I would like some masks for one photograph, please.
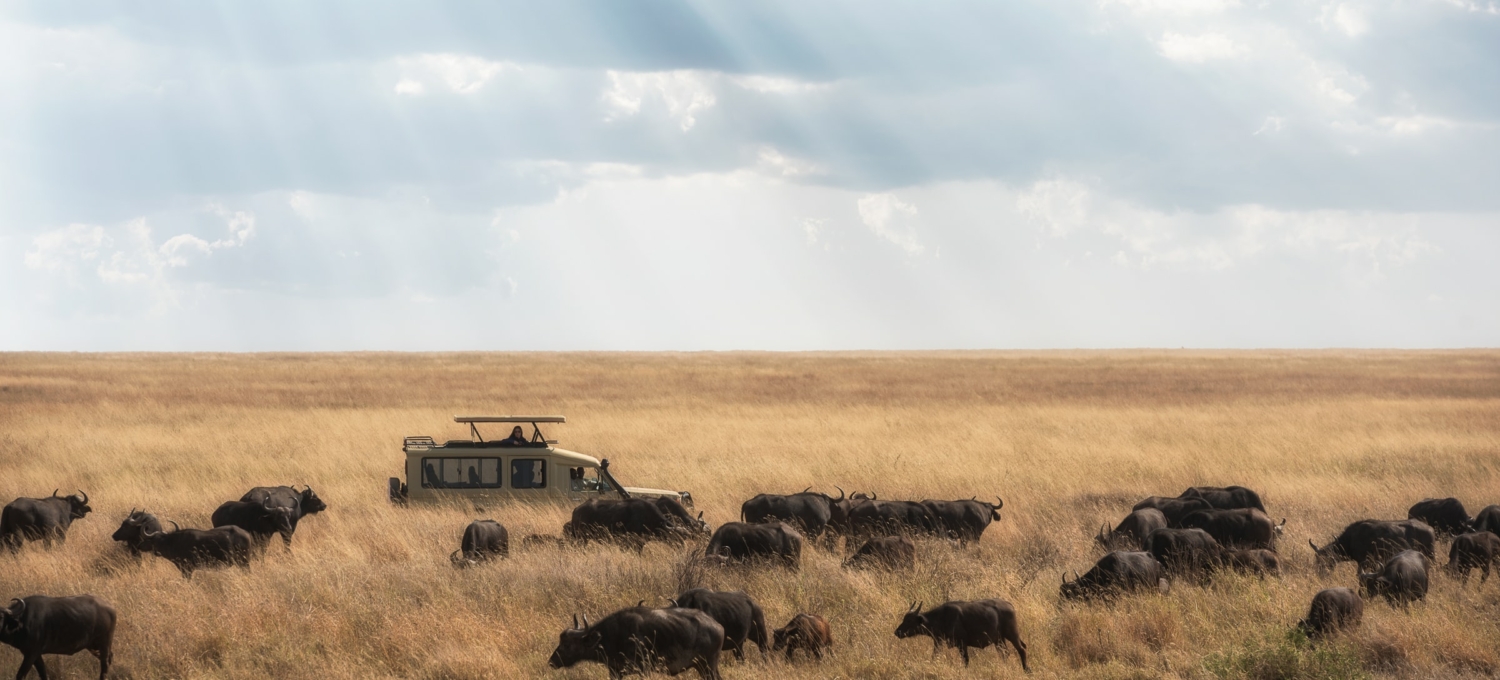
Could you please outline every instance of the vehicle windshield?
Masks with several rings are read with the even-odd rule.
[[[601,476],[599,468],[570,468],[570,475],[571,489],[576,492],[605,492],[612,491],[613,487]]]

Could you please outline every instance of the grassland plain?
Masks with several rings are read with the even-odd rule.
[[[119,678],[605,677],[600,665],[548,671],[545,660],[575,611],[597,616],[642,599],[656,603],[689,586],[744,588],[760,601],[777,627],[799,610],[825,614],[835,626],[835,656],[820,663],[787,664],[777,656],[723,664],[726,678],[1020,677],[1017,661],[984,650],[966,670],[952,650],[934,657],[926,640],[897,640],[891,635],[908,602],[998,597],[1016,604],[1036,677],[1468,677],[1500,673],[1500,583],[1461,585],[1438,574],[1430,597],[1407,613],[1372,603],[1361,631],[1315,649],[1288,632],[1317,589],[1355,583],[1350,564],[1323,578],[1314,571],[1307,539],[1325,541],[1352,519],[1398,518],[1421,497],[1457,495],[1472,511],[1500,500],[1500,352],[1138,352],[1027,353],[635,354],[0,355],[0,500],[84,488],[97,511],[74,526],[65,546],[0,556],[0,599],[33,593],[101,595],[121,612],[115,655]],[[608,547],[520,552],[503,563],[457,572],[445,561],[472,513],[460,508],[392,508],[383,481],[398,471],[402,435],[461,436],[454,413],[564,413],[570,422],[551,431],[568,448],[610,457],[625,483],[691,490],[713,524],[737,519],[739,504],[756,493],[824,489],[875,490],[884,498],[1005,498],[1004,518],[968,551],[926,542],[914,573],[849,573],[838,567],[843,554],[811,550],[800,572],[707,569],[691,558],[700,547],[649,546],[642,556]],[[1142,495],[1174,495],[1189,485],[1232,483],[1259,489],[1272,516],[1290,518],[1282,548],[1290,573],[1281,581],[1228,578],[1206,588],[1178,584],[1168,595],[1129,598],[1110,607],[1061,604],[1056,589],[1063,570],[1085,571],[1100,554],[1090,539],[1102,522],[1117,520]],[[273,549],[249,571],[201,572],[189,583],[161,559],[130,565],[108,537],[133,506],[191,526],[206,526],[212,509],[256,484],[311,483],[332,509],[301,524],[293,553]],[[566,507],[494,507],[485,512],[518,533],[558,533]],[[83,655],[58,659],[65,677],[90,677],[96,661]],[[0,650],[0,670],[19,664],[19,653]]]

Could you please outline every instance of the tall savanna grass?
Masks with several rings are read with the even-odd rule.
[[[0,500],[83,488],[96,509],[50,552],[33,543],[16,556],[0,555],[0,600],[30,594],[97,593],[120,611],[115,657],[119,678],[604,677],[599,665],[551,672],[545,659],[574,612],[598,616],[641,600],[656,604],[693,585],[747,590],[777,627],[799,611],[821,613],[834,625],[834,656],[820,663],[758,655],[722,665],[727,678],[1020,677],[1018,661],[985,649],[966,670],[951,650],[934,657],[926,640],[897,640],[891,635],[909,602],[998,597],[1016,604],[1036,677],[1207,677],[1492,676],[1500,670],[1500,582],[1461,584],[1436,573],[1432,595],[1407,612],[1371,602],[1363,629],[1315,648],[1291,631],[1317,589],[1355,583],[1351,565],[1321,577],[1313,570],[1307,539],[1322,543],[1355,518],[1398,518],[1424,496],[1458,496],[1473,511],[1500,500],[1500,352],[1119,352],[834,354],[0,355]],[[504,562],[460,571],[447,564],[471,508],[393,508],[385,498],[385,479],[400,472],[402,435],[464,436],[453,414],[565,414],[570,422],[547,432],[568,448],[607,458],[626,484],[691,490],[712,524],[737,520],[740,502],[760,492],[859,490],[890,498],[1004,498],[1003,518],[967,551],[924,541],[913,573],[845,572],[842,550],[810,549],[800,571],[709,568],[692,558],[702,545],[519,550]],[[1099,555],[1091,536],[1145,495],[1173,495],[1195,484],[1244,484],[1260,490],[1273,517],[1289,519],[1282,551],[1289,573],[1279,581],[1237,578],[1094,606],[1059,603],[1056,587],[1064,570],[1085,571]],[[189,526],[207,526],[211,510],[253,485],[311,484],[332,507],[302,523],[290,554],[276,544],[249,570],[202,571],[189,582],[159,558],[132,563],[108,537],[133,506]],[[568,507],[500,506],[483,511],[519,535],[560,532]],[[83,655],[48,662],[75,679],[93,674],[94,658]],[[3,648],[0,673],[20,663],[19,653]]]

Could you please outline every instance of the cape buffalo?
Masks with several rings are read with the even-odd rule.
[[[1255,509],[1265,513],[1265,508],[1258,494],[1254,491],[1242,486],[1216,487],[1201,486],[1188,488],[1178,497],[1183,499],[1194,498],[1201,499],[1209,503],[1214,509]]]
[[[1392,607],[1398,603],[1407,607],[1411,601],[1424,599],[1429,586],[1428,571],[1430,561],[1417,550],[1405,550],[1387,560],[1379,571],[1371,573],[1362,573],[1358,575],[1363,595],[1370,597],[1383,596]]]
[[[1192,574],[1204,575],[1221,561],[1222,548],[1214,538],[1204,530],[1194,528],[1182,529],[1168,529],[1158,530],[1149,535],[1146,542],[1148,550],[1169,574],[1186,575]]]
[[[1361,520],[1350,524],[1333,541],[1321,548],[1309,540],[1309,544],[1315,552],[1317,567],[1321,573],[1326,573],[1340,561],[1354,561],[1359,569],[1382,562],[1390,556],[1407,549],[1418,549],[1430,559],[1434,556],[1435,533],[1429,526],[1419,520],[1386,521],[1377,520]]]
[[[1413,505],[1408,512],[1408,518],[1421,521],[1427,524],[1439,535],[1447,537],[1455,536],[1473,531],[1473,518],[1469,517],[1462,503],[1457,498],[1445,498],[1439,499],[1427,498]]]
[[[508,557],[508,532],[504,526],[491,519],[473,520],[464,530],[460,549],[450,554],[450,562],[457,567],[469,567],[491,559],[497,556],[503,558]]]
[[[219,567],[233,565],[248,569],[253,538],[249,533],[237,526],[223,526],[208,530],[182,529],[169,520],[175,529],[170,532],[142,531],[139,545],[142,552],[151,552],[167,560],[177,567],[184,577],[190,579],[195,569]]]
[[[650,540],[681,543],[688,533],[687,529],[679,527],[662,512],[657,504],[642,498],[622,499],[591,499],[575,507],[570,521],[563,526],[563,534],[566,538],[585,543],[592,540],[622,542],[639,550]]]
[[[1028,670],[1026,645],[1019,636],[1017,617],[1014,607],[1009,602],[993,599],[972,601],[951,601],[926,611],[921,611],[921,603],[915,603],[905,614],[894,634],[899,640],[924,635],[932,638],[936,654],[944,644],[948,647],[957,647],[965,666],[969,665],[970,659],[968,651],[970,647],[982,649],[994,644],[1003,659],[1004,655],[1003,643],[1007,641],[1017,650],[1023,670]]]
[[[930,507],[914,501],[888,501],[871,500],[856,502],[849,506],[848,514],[849,534],[861,537],[900,534],[921,534],[938,535],[946,532]]]
[[[743,659],[746,640],[754,642],[763,655],[768,647],[767,628],[762,608],[743,591],[723,592],[697,588],[680,593],[673,601],[673,606],[700,610],[708,615],[722,626],[724,631],[723,649],[731,650],[737,659]]]
[[[1182,517],[1179,522],[1179,527],[1203,529],[1224,547],[1272,549],[1285,521],[1279,526],[1260,510],[1245,508],[1241,509],[1216,509],[1195,511]]]
[[[235,526],[245,530],[251,535],[258,550],[262,555],[267,548],[272,535],[279,534],[283,537],[285,551],[289,551],[294,527],[295,509],[275,504],[270,498],[259,501],[229,501],[220,505],[211,516],[212,527]]]
[[[296,490],[294,486],[279,486],[275,487],[254,487],[239,499],[243,502],[265,503],[269,499],[271,506],[289,508],[292,512],[290,520],[293,533],[302,518],[327,510],[328,506],[313,490],[310,486],[301,491]],[[291,535],[284,535],[285,544],[290,547]]]
[[[799,529],[810,539],[831,538],[837,530],[834,520],[835,513],[844,508],[845,494],[840,488],[840,497],[834,498],[824,493],[810,492],[810,488],[802,492],[786,495],[762,493],[743,503],[741,509],[741,521],[752,523],[761,523],[774,520],[785,522]]]
[[[1482,572],[1481,583],[1485,582],[1490,574],[1492,564],[1500,557],[1500,537],[1487,531],[1477,531],[1456,536],[1450,548],[1449,561],[1445,568],[1450,575],[1461,578],[1466,582],[1472,569],[1479,568]]]
[[[581,627],[575,614],[573,627],[560,633],[558,645],[547,662],[550,667],[556,669],[571,667],[584,660],[605,664],[612,679],[622,677],[627,673],[664,672],[674,675],[689,668],[697,670],[701,679],[719,679],[718,660],[724,639],[724,629],[708,615],[696,609],[678,608],[657,609],[637,606],[617,611],[591,625],[585,615]]]
[[[1153,508],[1143,508],[1133,511],[1112,530],[1106,533],[1107,525],[1102,526],[1095,538],[1096,542],[1107,550],[1122,544],[1139,547],[1144,545],[1144,540],[1151,532],[1168,526],[1166,517],[1160,510]]]
[[[912,569],[915,565],[915,545],[909,538],[902,536],[873,537],[867,541],[850,557],[842,564],[846,568],[856,568],[869,566],[890,569]]]
[[[1001,517],[999,510],[1003,507],[1003,499],[997,496],[997,504],[990,504],[976,499],[947,501],[939,500],[925,500],[921,501],[936,521],[936,528],[965,546],[972,541],[978,541],[992,521],[999,521]]]
[[[1320,591],[1313,597],[1307,617],[1297,624],[1311,639],[1317,640],[1344,629],[1358,626],[1362,618],[1364,607],[1363,600],[1349,588],[1335,587]]]
[[[799,566],[803,540],[800,534],[788,524],[781,522],[754,524],[739,522],[730,522],[719,527],[714,533],[707,546],[706,555],[726,561],[741,561],[759,558],[770,558],[778,560],[795,569]]]
[[[1153,496],[1140,501],[1133,507],[1132,511],[1150,508],[1160,510],[1168,521],[1168,527],[1176,527],[1183,516],[1195,511],[1213,509],[1212,505],[1207,501],[1201,498],[1172,498]]]
[[[805,649],[816,658],[821,660],[824,650],[831,649],[832,639],[829,624],[822,616],[800,613],[793,617],[785,627],[773,631],[773,639],[772,652],[785,648],[788,662],[793,660],[794,650]]]
[[[34,665],[43,680],[48,677],[47,667],[42,658],[44,654],[72,655],[85,650],[91,651],[100,661],[99,679],[105,679],[112,657],[112,643],[117,617],[114,608],[92,595],[57,597],[33,595],[20,599],[13,599],[7,608],[0,610],[0,641],[19,650],[23,658],[15,678],[23,680]]]
[[[137,560],[141,558],[142,551],[140,545],[146,532],[163,532],[163,527],[158,518],[149,513],[133,509],[117,530],[112,536],[112,540],[124,543],[131,556]]]
[[[1281,571],[1281,565],[1279,556],[1275,551],[1263,549],[1224,550],[1221,557],[1223,566],[1247,575],[1255,575],[1263,578],[1267,575],[1280,577]]]
[[[699,512],[697,517],[692,516],[679,500],[675,498],[663,496],[651,500],[662,513],[666,519],[680,531],[691,537],[707,536],[710,532],[708,524],[702,519],[703,511]]]
[[[1473,523],[1475,531],[1487,531],[1500,535],[1500,505],[1490,505],[1481,510],[1475,518]]]
[[[80,490],[79,494],[59,497],[55,489],[51,497],[43,498],[17,498],[0,510],[0,544],[9,548],[12,553],[18,552],[24,542],[41,540],[47,548],[51,548],[54,541],[65,542],[67,532],[72,522],[82,518],[92,511],[87,494]]]
[[[1065,599],[1111,599],[1121,593],[1152,589],[1166,592],[1167,586],[1162,566],[1150,552],[1113,551],[1101,557],[1090,571],[1080,577],[1076,576],[1071,582],[1063,575],[1060,595]]]

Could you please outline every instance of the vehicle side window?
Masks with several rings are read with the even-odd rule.
[[[500,458],[422,458],[422,488],[497,488],[501,486],[500,465]]]
[[[519,489],[534,488],[546,488],[546,459],[512,459],[511,464],[511,487]]]

